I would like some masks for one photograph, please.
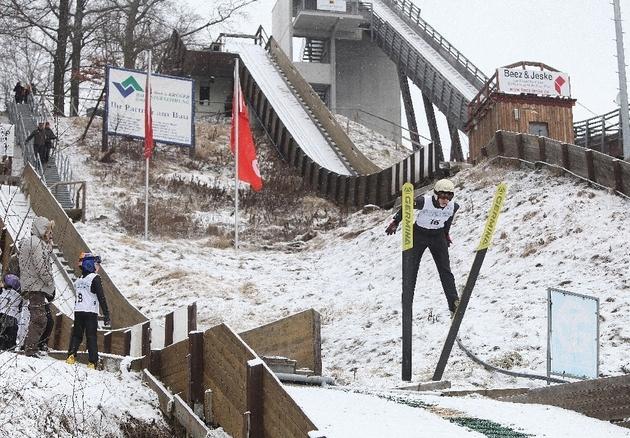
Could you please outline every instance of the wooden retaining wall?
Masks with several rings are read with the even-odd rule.
[[[321,349],[321,325],[319,313],[312,309],[299,313],[239,334],[242,338],[259,356],[283,356],[297,361],[297,368],[307,368],[311,370],[317,375],[321,375],[322,370]]]
[[[597,379],[542,388],[530,389],[523,394],[511,396],[496,397],[500,400],[521,403],[531,403],[552,405],[582,413],[588,416],[615,423],[624,427],[630,427],[630,422],[626,421],[630,416],[630,375]]]
[[[55,221],[55,227],[53,231],[53,240],[63,252],[64,257],[74,268],[78,277],[80,274],[78,265],[74,265],[73,261],[78,261],[81,252],[91,252],[88,246],[76,229],[74,225],[61,206],[31,166],[27,164],[24,169],[23,176],[23,191],[28,195],[31,208],[35,214],[46,217],[51,220]],[[98,272],[101,277],[105,294],[111,311],[113,327],[128,327],[148,320],[145,316],[129,302],[112,281],[103,266]]]
[[[134,326],[115,330],[97,330],[99,352],[132,357],[131,369],[139,371],[145,368],[173,393],[178,395],[195,412],[206,412],[207,421],[221,426],[234,437],[305,437],[317,428],[290,396],[279,381],[255,351],[259,347],[259,355],[284,356],[297,360],[299,366],[311,368],[321,375],[321,339],[319,314],[311,309],[245,332],[243,336],[251,340],[254,346],[250,346],[226,325],[222,324],[202,332],[196,332],[196,303],[166,314],[164,323],[161,328],[155,319]],[[55,316],[55,326],[49,343],[50,349],[64,351],[68,348],[73,322],[71,318],[59,312]],[[172,342],[174,336],[173,327],[183,322],[192,329],[184,340]],[[151,349],[151,330],[164,330],[165,347]],[[198,421],[180,408],[179,412],[183,422],[197,425]],[[167,409],[163,406],[166,415],[173,414],[173,406]],[[85,349],[85,342],[79,349]]]
[[[570,144],[564,143],[544,137],[540,137],[526,134],[503,131],[497,131],[493,139],[482,150],[482,156],[489,157],[499,156],[520,159],[532,162],[541,162],[560,167],[581,177],[616,191],[630,197],[630,162],[617,159],[597,151]]]

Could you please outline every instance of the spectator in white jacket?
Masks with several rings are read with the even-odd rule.
[[[51,301],[55,298],[55,288],[52,267],[52,234],[54,222],[44,217],[34,217],[32,225],[31,236],[23,238],[19,245],[19,263],[21,284],[24,298],[29,300],[30,321],[24,345],[25,355],[38,357],[38,343],[45,329],[47,321],[45,310],[46,300]]]

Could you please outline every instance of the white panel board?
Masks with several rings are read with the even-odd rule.
[[[549,300],[549,347],[548,356],[549,364],[548,369],[551,374],[562,375],[579,378],[598,378],[599,328],[598,324],[599,304],[598,299],[593,297],[550,288],[548,296]]]
[[[555,97],[571,97],[570,77],[565,73],[517,68],[509,68],[503,67],[496,70],[497,74],[499,90],[504,93],[515,94],[531,94]]]
[[[346,12],[346,0],[317,0],[317,9],[322,10],[340,12]]]

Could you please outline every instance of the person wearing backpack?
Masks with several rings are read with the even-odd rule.
[[[109,311],[103,290],[101,278],[98,273],[101,258],[90,253],[82,253],[79,260],[82,274],[80,278],[75,281],[75,298],[74,321],[66,363],[72,365],[76,362],[76,354],[85,334],[88,353],[88,368],[95,369],[98,363],[97,322],[99,310],[99,304],[103,314],[105,326],[111,326]]]

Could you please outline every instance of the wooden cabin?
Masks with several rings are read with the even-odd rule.
[[[229,116],[231,111],[231,103],[234,73],[234,60],[238,55],[224,52],[221,44],[217,42],[213,43],[209,48],[202,50],[192,50],[187,48],[177,32],[173,31],[164,55],[158,66],[158,72],[163,74],[182,77],[194,78],[195,115],[203,115],[218,116],[222,115]]]
[[[488,144],[497,130],[501,130],[532,134],[551,138],[566,143],[574,143],[573,116],[572,110],[576,101],[570,97],[570,85],[568,75],[541,63],[519,62],[499,68],[469,105],[469,119],[465,129],[469,138],[469,160],[474,163],[479,161],[481,148]]]

